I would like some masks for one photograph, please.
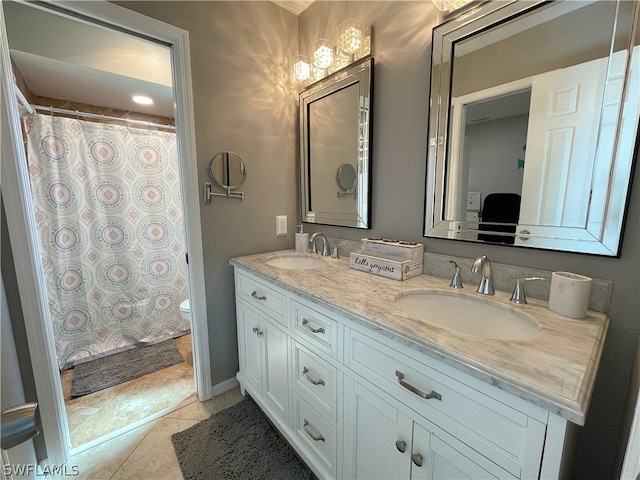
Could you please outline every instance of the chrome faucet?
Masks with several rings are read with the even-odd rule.
[[[492,270],[491,263],[487,256],[482,255],[475,260],[471,269],[472,272],[475,273],[481,270],[482,276],[480,283],[476,291],[480,294],[485,295],[495,295],[495,290],[493,285]]]
[[[330,256],[329,248],[329,244],[324,234],[318,232],[314,232],[311,236],[309,240],[311,247],[311,253],[317,253],[316,238],[321,238],[323,241],[323,245],[322,256]]]
[[[460,267],[452,260],[448,261],[453,267],[455,271],[452,279],[450,285],[451,288],[456,289],[460,289],[464,288],[463,285],[460,274]]]

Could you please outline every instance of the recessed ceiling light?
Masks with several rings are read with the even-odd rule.
[[[137,103],[147,105],[153,104],[153,100],[150,98],[145,96],[141,96],[137,95],[139,96],[134,96],[133,95],[132,100]]]

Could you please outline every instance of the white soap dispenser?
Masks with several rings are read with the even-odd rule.
[[[309,233],[303,233],[303,226],[301,223],[298,227],[299,232],[295,234],[295,250],[299,252],[304,253],[308,252],[309,248]]]

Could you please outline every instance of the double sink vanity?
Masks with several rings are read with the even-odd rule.
[[[239,352],[238,381],[319,478],[558,478],[566,474],[573,432],[585,419],[608,322],[607,315],[589,311],[586,319],[574,320],[551,312],[544,301],[533,299],[521,306],[509,302],[509,292],[496,291],[494,296],[478,295],[471,284],[460,290],[451,289],[449,280],[422,274],[405,281],[392,280],[349,268],[349,260],[284,251],[234,258]]]

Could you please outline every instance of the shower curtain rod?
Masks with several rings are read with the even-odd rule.
[[[150,127],[162,128],[170,130],[175,130],[175,126],[144,121],[111,116],[107,116],[100,114],[96,114],[74,110],[43,106],[39,105],[32,105],[33,109],[40,111],[70,115],[81,116],[87,118],[125,122],[131,124]]]

